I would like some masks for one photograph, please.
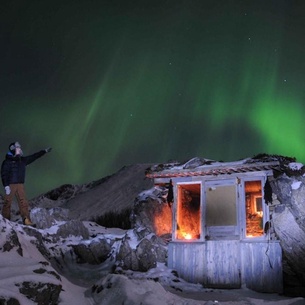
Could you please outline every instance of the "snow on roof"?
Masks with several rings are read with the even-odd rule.
[[[193,176],[222,175],[226,174],[241,173],[257,171],[280,170],[280,163],[287,157],[282,157],[275,155],[270,156],[265,154],[263,155],[259,155],[255,157],[232,162],[222,162],[209,159],[203,159],[196,157],[183,164],[177,162],[173,163],[161,164],[155,165],[146,170],[146,176],[150,178],[182,177]]]

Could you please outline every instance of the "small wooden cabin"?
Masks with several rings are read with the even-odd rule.
[[[269,183],[268,180],[279,167],[279,161],[262,162],[258,160],[248,159],[236,162],[223,163],[195,158],[183,165],[164,165],[160,167],[151,168],[146,175],[154,180],[155,185],[169,186],[173,189],[172,216],[172,239],[168,246],[168,267],[177,270],[180,276],[189,282],[202,283],[205,287],[222,288],[239,288],[244,287],[261,292],[271,292],[281,293],[283,288],[282,283],[282,252],[280,244],[272,232],[272,205],[267,203],[265,193]]]

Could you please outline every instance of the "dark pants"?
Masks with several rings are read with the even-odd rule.
[[[15,196],[16,196],[21,216],[23,220],[26,218],[30,219],[29,206],[27,201],[23,184],[10,184],[11,193],[9,195],[5,195],[4,202],[2,210],[2,214],[4,218],[10,219],[11,209],[11,205]]]

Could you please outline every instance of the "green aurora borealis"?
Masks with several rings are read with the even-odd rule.
[[[295,157],[300,162],[305,162],[304,138],[305,90],[304,82],[305,68],[305,2],[276,0],[231,1],[227,0],[141,1],[34,1],[7,1],[0,12],[1,66],[1,121],[0,140],[3,157],[10,142],[19,140],[26,155],[49,146],[53,147],[53,152],[30,166],[27,172],[28,196],[32,197],[65,183],[83,183],[98,179],[115,172],[123,166],[136,163],[156,163],[174,160],[184,161],[195,156],[226,161],[233,161],[263,153],[278,154]]]

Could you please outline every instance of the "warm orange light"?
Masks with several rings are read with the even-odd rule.
[[[181,232],[182,238],[185,239],[189,240],[192,239],[192,235],[188,233],[184,232]]]
[[[167,234],[171,234],[172,228],[172,211],[168,204],[162,204],[164,205],[159,205],[154,215],[154,228],[157,235],[157,236],[161,236]]]

